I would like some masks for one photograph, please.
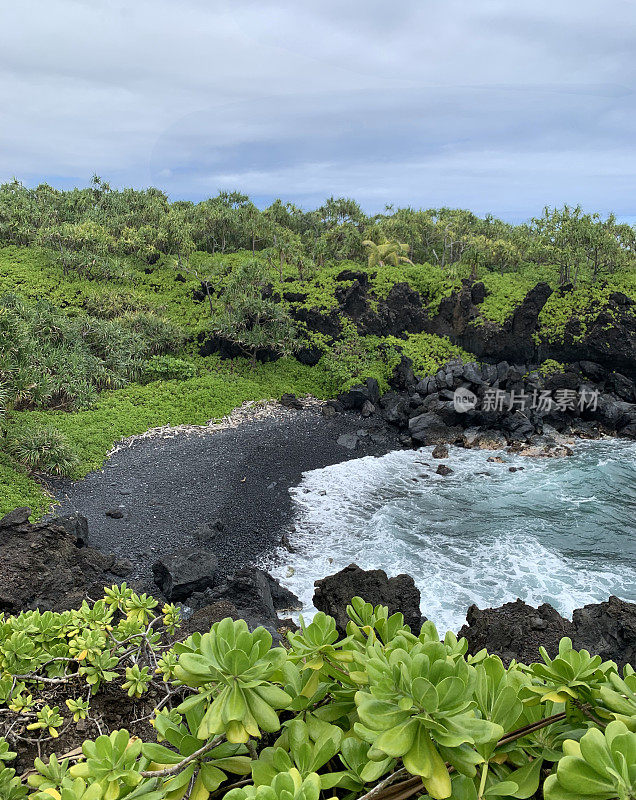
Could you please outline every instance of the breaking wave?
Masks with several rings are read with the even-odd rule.
[[[305,473],[300,485],[291,490],[296,508],[296,522],[288,537],[295,553],[281,548],[267,568],[302,599],[306,613],[312,613],[313,582],[354,562],[364,568],[382,568],[391,576],[405,571],[414,577],[422,596],[421,611],[442,629],[458,630],[464,622],[467,608],[474,602],[482,608],[496,606],[519,597],[534,606],[547,601],[566,615],[586,603],[604,601],[611,593],[636,602],[636,443],[619,440],[580,442],[570,458],[544,459],[452,447],[445,462],[454,472],[445,477],[434,472],[440,461],[431,458],[431,448],[394,452],[382,457],[366,457]],[[488,456],[500,455],[505,463],[488,462]]]

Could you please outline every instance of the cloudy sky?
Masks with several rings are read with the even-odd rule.
[[[382,210],[386,204],[465,207],[515,220],[533,215],[545,204],[580,203],[588,208],[636,220],[636,2],[628,0],[217,0],[0,0],[0,180],[18,177],[30,186],[44,180],[60,187],[86,184],[94,172],[118,186],[158,185],[175,198],[202,199],[223,188],[244,190],[262,206],[278,196],[310,208],[331,194],[356,197],[368,211]]]

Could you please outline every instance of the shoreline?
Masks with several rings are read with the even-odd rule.
[[[152,577],[152,564],[179,548],[203,546],[217,557],[221,576],[258,561],[278,547],[293,518],[293,505],[289,489],[299,484],[304,472],[364,456],[379,456],[401,448],[397,432],[377,417],[365,419],[353,411],[325,417],[319,400],[300,400],[301,409],[285,407],[279,403],[253,403],[241,407],[219,424],[156,429],[116,444],[102,468],[75,482],[57,480],[50,486],[58,503],[53,516],[80,514],[88,519],[88,544],[104,553],[112,553],[131,562],[132,568],[126,578],[140,583],[145,591],[158,592]],[[356,437],[355,449],[338,442],[339,437]],[[122,512],[121,518],[107,517],[106,512]]]
[[[313,583],[354,562],[362,569],[383,568],[391,577],[404,572],[413,576],[422,593],[422,612],[446,630],[464,624],[459,618],[469,605],[496,606],[520,597],[527,602],[551,602],[565,617],[578,605],[594,602],[612,593],[634,603],[636,598],[619,571],[612,583],[606,575],[616,568],[636,569],[636,552],[629,543],[629,513],[626,508],[621,516],[608,496],[605,505],[613,523],[601,519],[589,485],[603,481],[603,463],[623,464],[622,481],[636,454],[635,443],[625,440],[606,438],[596,440],[570,439],[573,455],[549,458],[506,450],[501,451],[449,447],[446,457],[433,457],[433,446],[390,454],[376,462],[351,462],[310,475],[294,493],[301,510],[294,535],[290,536],[292,553],[279,552],[279,559],[261,565],[303,602],[302,614],[312,615]],[[572,575],[575,568],[595,577],[593,589],[587,590]],[[496,570],[490,569],[491,557],[506,572],[512,588],[498,584]],[[607,548],[595,543],[592,530],[607,524]],[[547,568],[553,571],[551,580],[540,577]],[[436,473],[440,465],[451,468],[448,474]],[[517,556],[525,548],[526,560]]]

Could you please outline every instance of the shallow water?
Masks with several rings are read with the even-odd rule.
[[[291,490],[298,518],[289,538],[297,553],[279,550],[268,567],[277,578],[300,597],[308,613],[312,611],[313,582],[354,562],[365,568],[382,567],[391,576],[405,571],[413,576],[422,596],[421,610],[443,630],[461,628],[469,604],[490,608],[519,597],[534,605],[548,601],[566,616],[583,604],[605,600],[611,594],[636,602],[636,443],[618,439],[579,443],[572,458],[538,459],[501,453],[506,464],[487,462],[496,453],[451,447],[448,459],[442,462],[431,458],[432,448],[394,452],[380,458],[368,457],[305,473],[301,485]],[[445,478],[434,473],[439,462],[450,465],[455,472]],[[523,471],[509,472],[511,466],[523,467]]]

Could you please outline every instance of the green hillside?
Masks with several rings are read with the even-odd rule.
[[[437,314],[442,301],[471,281],[485,284],[476,324],[504,324],[538,280],[565,290],[552,294],[541,315],[542,335],[558,340],[573,314],[581,321],[581,336],[614,291],[636,300],[635,237],[633,228],[574,209],[546,210],[542,216],[520,227],[452,209],[417,211],[406,209],[369,217],[351,200],[330,198],[320,209],[305,211],[279,201],[260,211],[243,195],[227,192],[201,203],[171,202],[157,189],[115,191],[97,177],[89,188],[62,192],[45,185],[30,190],[15,182],[0,187],[0,399],[3,433],[0,455],[0,514],[27,503],[39,515],[50,501],[36,479],[41,472],[79,477],[100,465],[116,440],[160,425],[199,424],[223,416],[244,401],[276,398],[286,391],[329,398],[366,376],[375,376],[384,390],[402,352],[412,359],[418,374],[431,374],[452,357],[471,358],[462,348],[435,334],[364,335],[339,305],[342,294],[362,281],[367,284],[371,312],[377,310],[397,284],[409,284],[430,316]],[[317,316],[328,321],[332,331],[306,321]],[[200,350],[206,341],[221,351],[202,356]]]

